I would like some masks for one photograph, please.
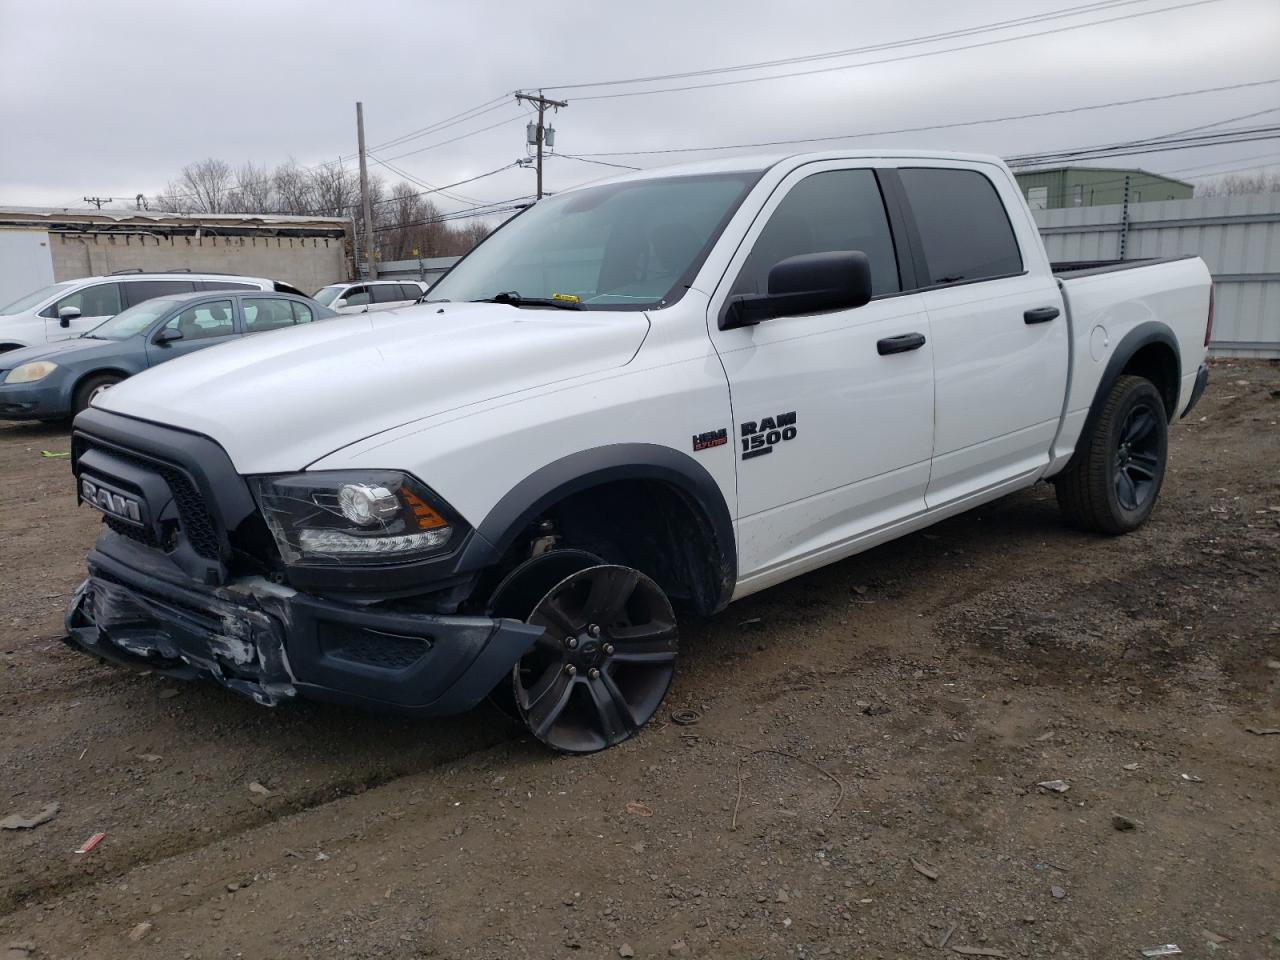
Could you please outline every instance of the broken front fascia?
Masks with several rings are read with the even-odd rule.
[[[125,588],[93,575],[80,586],[70,605],[66,619],[67,641],[84,651],[127,666],[144,667],[165,675],[191,680],[203,674],[265,706],[273,706],[296,695],[295,680],[286,655],[283,624],[289,623],[290,609],[286,599],[295,592],[260,579],[260,585],[248,582],[214,590],[204,598],[201,610],[197,611]]]

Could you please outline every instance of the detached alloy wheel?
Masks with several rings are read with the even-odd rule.
[[[513,685],[517,710],[534,737],[553,748],[567,753],[591,753],[630,739],[656,712],[672,682],[678,642],[676,619],[667,596],[653,580],[629,567],[600,564],[574,573],[557,584],[535,606],[527,622],[546,628],[541,640],[513,669]]]

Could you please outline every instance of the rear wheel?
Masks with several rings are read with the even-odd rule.
[[[591,753],[620,743],[635,735],[658,709],[673,679],[678,639],[676,619],[666,594],[653,580],[633,568],[615,565],[597,565],[575,572],[556,584],[534,607],[527,622],[546,628],[542,637],[513,669],[513,688],[517,711],[533,736],[554,749],[571,753]]]
[[[111,387],[122,381],[123,377],[115,374],[98,374],[88,377],[78,385],[74,395],[72,415],[78,414],[89,407],[94,399]]]
[[[1144,523],[1154,507],[1163,481],[1167,462],[1168,424],[1163,398],[1155,386],[1143,377],[1125,375],[1117,378],[1088,437],[1084,438],[1070,467],[1054,480],[1059,505],[1067,520],[1080,528],[1110,534],[1128,533]]]

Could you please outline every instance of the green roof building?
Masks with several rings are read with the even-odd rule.
[[[1128,184],[1128,199],[1130,203],[1191,198],[1195,189],[1192,184],[1138,169],[1062,166],[1014,173],[1018,184],[1032,209],[1052,209],[1065,207],[1119,204],[1125,202],[1126,180]]]

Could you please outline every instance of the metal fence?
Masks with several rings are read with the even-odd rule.
[[[413,280],[420,280],[429,284],[434,283],[460,258],[456,257],[437,257],[395,261],[386,261],[378,264],[378,279]]]
[[[1216,355],[1244,357],[1280,357],[1280,193],[1040,210],[1033,212],[1052,262],[1152,258],[1194,253],[1206,261],[1215,281],[1215,322],[1211,352]]]

